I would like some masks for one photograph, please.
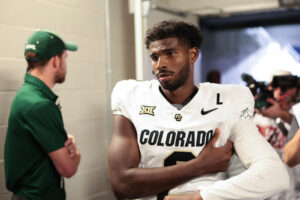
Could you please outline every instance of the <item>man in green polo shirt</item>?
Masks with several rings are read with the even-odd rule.
[[[66,198],[62,177],[71,177],[76,173],[80,159],[80,154],[75,143],[74,137],[66,133],[63,122],[60,107],[56,102],[58,97],[53,93],[52,89],[56,83],[63,83],[66,75],[66,64],[67,50],[73,51],[77,51],[77,46],[72,43],[66,43],[56,34],[50,31],[42,30],[38,30],[29,37],[25,46],[25,56],[28,66],[24,84],[18,91],[12,103],[8,124],[4,153],[5,167],[6,185],[9,190],[13,192],[13,200],[21,199],[40,200],[63,200]]]

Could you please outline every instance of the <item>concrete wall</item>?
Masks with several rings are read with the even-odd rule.
[[[109,184],[107,169],[107,148],[110,138],[112,121],[110,113],[110,95],[111,89],[116,81],[125,78],[134,78],[133,19],[128,13],[128,2],[123,0],[87,0],[0,0],[0,134],[0,199],[6,200],[10,199],[11,193],[6,190],[5,186],[3,152],[7,123],[11,102],[17,90],[23,82],[26,66],[23,56],[24,44],[29,35],[38,28],[55,30],[64,40],[75,42],[79,48],[77,52],[70,52],[67,60],[68,70],[67,78],[64,84],[55,86],[54,92],[59,95],[62,108],[62,112],[67,132],[74,135],[82,155],[81,162],[77,174],[66,182],[67,199],[78,200],[90,200],[94,199],[109,200],[114,199]],[[111,21],[110,26],[106,26],[106,20]],[[107,47],[112,44],[112,48]],[[106,5],[109,9],[105,10]]]

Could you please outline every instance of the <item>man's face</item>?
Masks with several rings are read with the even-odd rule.
[[[282,95],[283,95],[281,90],[280,87],[276,87],[278,88],[273,88],[273,95],[275,99],[275,100],[279,101],[281,96]]]
[[[282,105],[282,109],[285,109],[289,107],[285,105],[288,105],[292,103],[295,97],[296,93],[296,88],[292,88],[282,91],[280,87],[275,87],[277,88],[273,88],[273,93],[274,99]]]
[[[172,91],[177,89],[185,84],[190,76],[194,76],[192,72],[191,74],[191,70],[189,54],[189,47],[179,44],[178,38],[165,38],[167,39],[158,40],[150,43],[149,47],[149,51],[152,62],[152,66],[154,74],[157,78],[161,85],[164,89]]]
[[[59,61],[59,68],[55,75],[55,83],[63,83],[65,81],[66,73],[66,65],[67,51],[64,51]]]

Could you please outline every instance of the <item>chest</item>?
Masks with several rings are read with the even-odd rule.
[[[228,115],[223,115],[222,112],[227,107],[213,107],[207,106],[207,109],[203,109],[203,105],[199,103],[189,107],[178,110],[174,107],[167,106],[160,102],[149,101],[149,104],[143,104],[139,103],[131,108],[137,112],[131,112],[131,119],[136,129],[137,135],[137,139],[141,155],[141,164],[145,167],[152,167],[167,166],[187,161],[196,157],[213,137],[216,128],[220,128],[222,134],[216,145],[220,146],[224,145],[230,136],[231,125],[227,119],[231,117]]]

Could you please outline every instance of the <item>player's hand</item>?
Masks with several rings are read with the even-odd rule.
[[[200,191],[194,191],[196,192],[186,194],[184,195],[177,195],[167,196],[163,199],[166,200],[202,200],[202,197],[200,195]]]
[[[77,153],[78,155],[78,150],[76,145],[74,136],[69,134],[68,133],[68,138],[64,144],[64,145],[67,149],[69,153],[70,157],[75,157],[76,155]]]
[[[267,101],[271,104],[272,104],[271,106],[263,110],[259,111],[259,113],[266,117],[273,118],[275,118],[280,117],[281,113],[281,108],[279,103],[273,99],[271,98],[267,99]]]
[[[205,171],[202,171],[200,175],[214,173],[225,171],[226,171],[228,166],[229,166],[230,160],[233,153],[233,146],[232,142],[228,141],[227,142],[224,146],[220,147],[215,147],[216,142],[218,141],[221,133],[219,128],[217,128],[213,137],[196,158],[199,162],[198,161],[199,167],[198,165],[199,169],[203,169]]]

